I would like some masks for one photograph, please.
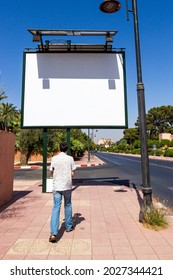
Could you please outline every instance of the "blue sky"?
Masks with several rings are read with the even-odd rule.
[[[119,12],[112,14],[104,14],[99,9],[99,5],[104,0],[92,0],[84,1],[78,0],[54,1],[36,1],[31,0],[27,2],[20,0],[13,1],[8,0],[6,1],[1,1],[0,22],[0,88],[3,89],[8,97],[6,101],[12,103],[20,109],[21,105],[22,69],[23,52],[25,48],[34,48],[38,45],[32,42],[32,35],[27,31],[29,28],[38,29],[79,29],[102,30],[118,30],[118,34],[114,38],[114,47],[122,47],[126,49],[126,63],[128,110],[129,127],[133,127],[138,115],[136,85],[137,80],[136,75],[136,63],[135,54],[133,16],[129,14],[130,21],[126,20],[126,0],[120,0],[122,7]],[[145,88],[146,111],[153,107],[165,105],[173,105],[172,91],[173,70],[172,72],[173,62],[172,48],[173,42],[173,19],[172,14],[173,6],[173,2],[160,0],[155,1],[147,0],[137,0],[138,8],[140,39],[143,80]],[[115,141],[119,140],[122,136],[122,130],[104,130],[98,129],[95,140],[104,137],[111,138]],[[102,38],[101,42],[94,38],[85,38],[87,43],[103,43]],[[78,37],[78,43],[82,42],[82,38]],[[129,9],[131,9],[131,0],[129,0]]]

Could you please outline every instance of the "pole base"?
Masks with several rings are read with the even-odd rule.
[[[150,188],[142,188],[143,196],[143,205],[144,211],[149,212],[151,212],[152,204],[152,189]]]

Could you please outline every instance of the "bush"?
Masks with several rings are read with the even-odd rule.
[[[167,157],[173,157],[173,149],[167,149],[166,151],[165,149],[164,156]]]
[[[132,152],[132,154],[138,154],[138,156],[141,152],[140,149],[133,149]]]
[[[166,146],[165,145],[169,147],[171,145],[171,141],[166,139],[162,139],[160,142],[161,147],[162,146]]]
[[[158,140],[154,140],[148,139],[147,144],[148,142],[148,147],[151,148],[153,148],[153,144],[154,146],[155,144],[158,149],[160,146],[160,141]]]
[[[148,153],[149,151],[149,155],[155,156],[153,155],[160,156],[164,155],[164,153],[162,149],[157,149],[155,152],[153,149],[149,149]]]
[[[153,207],[151,211],[149,212],[145,212],[144,215],[144,226],[147,226],[145,227],[153,229],[155,230],[164,229],[168,227],[168,223],[165,218],[166,214],[166,213],[165,209],[162,208],[158,209],[154,207]]]
[[[133,147],[137,149],[140,148],[140,140],[135,140],[133,146]]]
[[[156,151],[156,156],[163,156],[163,150],[159,149],[157,150]]]

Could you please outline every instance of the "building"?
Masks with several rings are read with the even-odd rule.
[[[169,133],[160,133],[159,136],[159,141],[167,139],[165,140],[168,140],[172,141],[173,139],[173,135]]]
[[[97,144],[106,148],[110,147],[114,142],[112,139],[100,138],[102,139],[99,139]]]

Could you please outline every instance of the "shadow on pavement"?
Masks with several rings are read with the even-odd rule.
[[[8,209],[8,207],[12,205],[17,201],[31,193],[33,191],[13,191],[13,198],[11,200],[0,207],[0,213],[3,212],[0,217],[0,219],[16,216],[18,216],[21,209],[25,207],[23,200],[21,204],[19,203],[18,205]]]
[[[119,177],[111,177],[101,178],[97,177],[99,178],[74,178],[73,181],[73,185],[77,187],[81,185],[86,185],[84,184],[91,185],[100,185],[98,186],[105,185],[116,185],[121,186],[123,185],[129,187],[129,188],[134,187],[128,179],[119,179]]]
[[[75,213],[73,219],[73,224],[74,228],[83,221],[86,219],[82,216],[82,214],[80,213]],[[57,237],[57,241],[58,241],[62,238],[64,233],[66,229],[65,227],[65,223],[64,221],[61,225],[60,229],[59,229]]]
[[[143,204],[143,199],[140,192],[134,183],[127,179],[120,179],[117,177],[111,177],[109,178],[82,178],[78,179],[74,178],[73,181],[74,188],[72,189],[74,190],[79,187],[83,185],[104,186],[125,186],[127,187],[135,190],[140,208],[142,208]],[[118,188],[113,191],[118,192],[126,192],[128,191],[122,188]]]

